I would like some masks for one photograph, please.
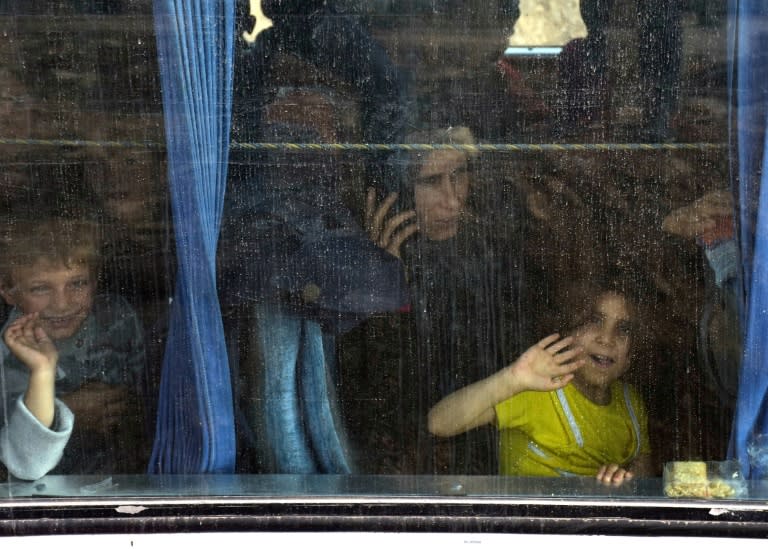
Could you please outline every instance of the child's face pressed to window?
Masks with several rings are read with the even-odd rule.
[[[91,310],[94,292],[94,282],[90,267],[73,262],[70,267],[42,259],[32,266],[17,267],[12,270],[13,288],[3,290],[3,295],[8,303],[18,308],[25,314],[37,312],[43,328],[51,339],[58,340],[69,338],[76,333]]]
[[[574,332],[575,344],[583,347],[586,363],[576,372],[574,381],[577,387],[607,389],[613,381],[617,380],[629,367],[630,333],[631,320],[630,311],[626,301],[622,296],[614,293],[603,293],[596,302],[590,320]]]

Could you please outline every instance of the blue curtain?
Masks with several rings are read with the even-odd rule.
[[[234,0],[154,0],[154,11],[163,98],[169,177],[178,262],[177,284],[170,312],[169,329],[160,387],[155,443],[149,468],[150,473],[188,473],[233,472],[235,462],[235,436],[232,391],[221,314],[216,285],[216,251],[226,184],[232,96],[234,21]]]
[[[743,271],[743,289],[745,293],[740,319],[744,328],[744,350],[731,453],[740,460],[748,476],[750,469],[747,448],[754,434],[768,432],[768,413],[765,402],[768,391],[768,270],[768,196],[763,197],[768,190],[768,151],[765,138],[768,97],[768,28],[765,23],[768,12],[768,4],[763,0],[731,0],[729,4],[731,77],[732,105],[736,106],[735,131],[731,133],[738,151],[738,163],[732,173],[734,192],[737,197],[740,240]]]

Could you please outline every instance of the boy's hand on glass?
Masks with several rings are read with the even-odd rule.
[[[601,483],[608,486],[621,486],[624,482],[634,478],[634,474],[617,464],[607,464],[600,467],[596,476],[597,480]]]
[[[416,214],[414,210],[405,211],[387,219],[386,218],[398,197],[398,193],[390,193],[380,205],[376,207],[376,193],[374,188],[369,188],[366,201],[366,229],[371,240],[378,246],[397,258],[401,257],[400,249],[403,243],[418,230],[417,224],[412,222]]]
[[[532,346],[510,366],[510,371],[514,378],[515,388],[514,393],[530,390],[541,391],[552,391],[566,386],[574,377],[573,372],[584,364],[584,360],[581,356],[583,351],[578,347],[571,347],[574,340],[571,336],[560,339],[560,334],[552,334]]]
[[[6,330],[4,334],[4,340],[9,349],[21,362],[27,366],[32,373],[51,373],[55,372],[58,359],[58,352],[54,343],[40,325],[38,319],[39,313],[31,313],[22,316],[14,321]]]
[[[111,434],[120,424],[125,422],[125,416],[128,411],[131,395],[127,388],[120,386],[115,386],[100,382],[88,382],[79,389],[60,398],[68,406],[75,416],[76,421],[87,428],[105,434]]]

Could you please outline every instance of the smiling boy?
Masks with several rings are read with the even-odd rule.
[[[138,472],[144,430],[138,393],[145,360],[142,331],[135,313],[123,299],[116,296],[96,294],[99,253],[99,243],[94,224],[83,220],[52,216],[44,219],[18,220],[7,226],[0,250],[4,261],[0,269],[0,294],[13,309],[3,330],[3,343],[0,352],[5,403],[14,403],[5,420],[0,456],[11,474],[20,478],[38,478],[58,465],[54,472],[74,473]]]

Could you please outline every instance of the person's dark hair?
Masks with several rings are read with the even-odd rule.
[[[414,131],[405,136],[404,145],[434,145],[459,145],[462,150],[466,150],[469,168],[472,169],[473,160],[477,156],[477,152],[470,147],[466,149],[462,146],[473,146],[477,143],[469,128],[465,126],[453,126],[445,128],[432,128]],[[424,150],[415,150],[407,152],[407,176],[409,181],[414,181],[422,163],[432,151],[428,149]]]
[[[99,268],[101,259],[99,225],[91,219],[52,215],[36,219],[30,217],[7,220],[0,233],[0,255],[3,259],[0,265],[0,285],[7,288],[13,285],[12,273],[15,268],[33,266],[41,260],[70,267],[75,264],[86,265],[95,275]]]
[[[648,337],[643,327],[647,324],[642,320],[646,315],[643,305],[649,301],[649,291],[643,281],[630,276],[617,276],[593,277],[573,280],[563,285],[556,295],[557,307],[557,312],[549,329],[565,334],[573,332],[577,328],[589,322],[590,318],[599,299],[606,294],[614,294],[623,297],[630,311],[631,319],[631,337],[634,347],[636,343],[644,342]]]

